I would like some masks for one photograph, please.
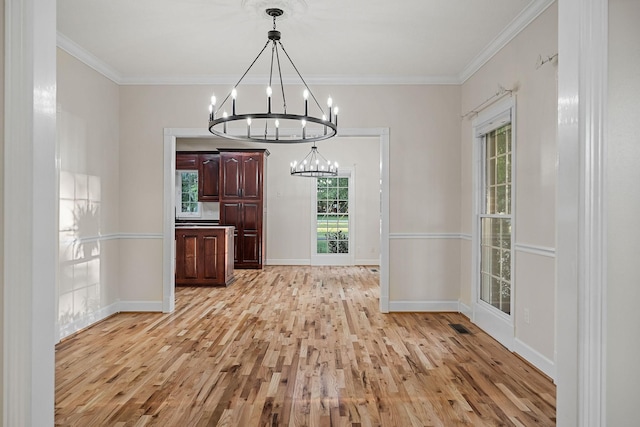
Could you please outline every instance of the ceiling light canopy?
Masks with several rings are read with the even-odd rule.
[[[332,97],[328,97],[326,110],[323,109],[281,43],[281,33],[276,28],[276,18],[283,15],[283,10],[278,8],[268,8],[265,13],[273,19],[273,29],[268,32],[268,39],[264,46],[248,68],[219,106],[215,94],[211,98],[209,110],[209,131],[218,136],[230,139],[268,143],[296,143],[313,142],[331,138],[337,134],[337,120],[339,109],[333,105]],[[265,92],[265,111],[246,113],[240,111],[242,103],[238,94],[239,85],[270,44],[271,46],[271,57],[268,83]],[[280,59],[280,52],[284,53],[302,83],[304,90],[294,102],[296,112],[287,111],[287,101],[283,83]],[[282,108],[276,108],[272,103],[275,93],[273,85],[275,77],[275,84],[279,85]],[[281,129],[292,129],[296,130],[294,135],[281,135]],[[230,113],[223,107],[231,97]],[[310,107],[318,112],[314,115],[310,113]],[[237,124],[233,130],[229,128],[233,123]],[[277,67],[275,76],[273,66]],[[239,122],[241,128],[236,127]]]

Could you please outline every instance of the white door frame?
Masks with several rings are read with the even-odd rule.
[[[212,136],[206,128],[164,128],[164,197],[163,230],[163,312],[172,312],[175,307],[175,280],[174,276],[175,240],[175,164],[176,138],[207,138]],[[389,313],[389,141],[389,128],[351,128],[340,130],[339,137],[378,137],[380,146],[380,178],[381,182],[380,219],[380,299],[379,303],[380,311],[384,313]],[[281,129],[281,135],[294,134],[296,129]]]

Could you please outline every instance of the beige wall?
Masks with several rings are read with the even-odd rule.
[[[390,233],[438,234],[459,232],[460,147],[459,134],[460,88],[456,86],[331,86],[331,95],[341,111],[341,127],[348,128],[390,127]],[[206,125],[209,99],[213,89],[221,100],[228,88],[201,86],[122,86],[121,90],[120,201],[120,223],[123,233],[162,233],[163,210],[163,128],[202,128]],[[415,300],[417,294],[421,300],[457,300],[459,289],[459,259],[456,255],[459,243],[450,239],[399,239],[393,242],[390,258],[390,292],[392,300]],[[146,251],[128,251],[128,263],[139,272],[133,277],[122,271],[123,289],[136,293],[136,298],[160,298],[162,257],[151,257],[151,253],[160,253],[161,241],[150,241]],[[240,94],[238,103],[262,97],[263,89],[255,86]],[[290,194],[289,181],[275,181],[269,185],[269,192]],[[401,261],[409,255],[420,260],[420,268],[404,268]],[[327,99],[329,87],[312,88],[318,99]],[[444,259],[435,258],[430,254],[440,248],[453,255]],[[432,271],[426,283],[422,269],[431,267]],[[132,240],[126,240],[120,246],[134,244]],[[269,224],[276,225],[276,218],[269,218]],[[292,248],[280,256],[291,256]],[[299,201],[302,209],[307,202]]]
[[[639,273],[637,255],[640,251],[640,228],[637,223],[640,212],[640,198],[638,193],[640,149],[640,124],[638,117],[640,110],[640,73],[640,51],[637,46],[640,39],[640,3],[636,0],[609,0],[609,90],[607,148],[608,153],[607,174],[607,212],[608,218],[607,283],[606,370],[606,400],[607,426],[629,425],[630,420],[637,419],[637,387],[640,382],[640,371],[637,367],[637,356],[640,351],[640,336],[635,329],[640,323],[640,312],[637,308],[637,303],[640,299]]]
[[[290,176],[290,161],[303,159],[310,151],[311,144],[296,144],[287,146],[282,144],[263,145],[269,152],[266,182],[267,218],[267,257],[269,265],[300,265],[309,264],[311,257],[311,235],[312,213],[311,199],[313,195],[315,180]],[[318,142],[318,152],[331,161],[338,161],[341,169],[351,168],[355,185],[351,209],[355,214],[353,221],[355,264],[378,264],[380,248],[380,145],[377,138],[350,138],[338,137],[330,140]],[[194,139],[182,138],[177,141],[177,150],[211,150],[217,148],[255,148],[257,144],[219,139]]]
[[[478,71],[462,85],[461,114],[472,110],[496,93],[499,85],[516,90],[515,142],[516,146],[515,171],[516,188],[515,225],[515,270],[513,280],[515,296],[515,323],[516,339],[550,360],[554,360],[554,333],[555,259],[553,255],[555,247],[555,184],[556,176],[557,66],[555,60],[536,69],[537,56],[547,57],[557,53],[557,5],[553,4]],[[472,120],[464,119],[461,126],[462,166],[461,170],[462,190],[461,195],[462,233],[470,235],[472,231],[473,207],[472,147]],[[471,306],[471,266],[472,248],[471,241],[465,239],[462,244],[461,268],[462,272],[461,300],[467,305]],[[525,323],[523,313],[526,308],[530,312],[530,321]]]
[[[119,90],[116,84],[80,62],[58,48],[57,61],[58,74],[57,85],[57,100],[58,104],[57,125],[58,133],[57,140],[60,163],[59,236],[58,317],[59,329],[63,336],[102,317],[119,298],[119,156]]]

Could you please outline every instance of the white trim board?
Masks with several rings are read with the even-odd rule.
[[[549,359],[519,339],[514,337],[513,344],[513,351],[523,357],[527,361],[553,380],[555,381],[556,375],[556,366],[553,360]]]
[[[312,263],[310,259],[267,259],[265,263],[266,265],[275,266],[279,265],[280,266],[308,266]]]
[[[459,301],[455,300],[433,301],[389,301],[389,308],[391,312],[459,312]]]
[[[2,336],[2,404],[0,425],[8,426],[50,426],[54,424],[55,363],[55,332],[58,243],[57,237],[59,188],[58,184],[59,168],[56,152],[56,52],[55,44],[56,3],[48,0],[6,0],[4,4],[4,131],[2,148],[4,152],[3,182],[4,213],[3,242],[3,275],[0,293],[3,306]]]
[[[515,251],[520,252],[538,255],[542,256],[555,258],[555,248],[524,244],[516,243],[514,246]]]
[[[556,207],[556,251],[557,255],[556,282],[557,422],[560,426],[594,427],[606,425],[607,388],[606,339],[607,322],[606,313],[607,298],[606,261],[607,248],[606,229],[606,142],[605,131],[607,123],[608,35],[608,0],[565,0],[558,3],[558,44],[560,61],[558,71],[558,119]]]
[[[172,312],[175,307],[175,279],[173,269],[173,265],[175,257],[175,208],[175,155],[177,138],[212,138],[211,133],[205,128],[164,128],[164,150],[163,167],[164,173],[163,244],[163,312]],[[389,128],[354,128],[340,129],[339,137],[378,137],[380,147],[380,177],[381,181],[380,210],[381,225],[380,230],[380,258],[379,262],[380,274],[380,310],[384,313],[389,313],[389,213],[390,209],[389,200]],[[281,129],[281,135],[293,134],[296,130]]]
[[[76,243],[81,244],[85,243],[106,241],[115,240],[119,240],[138,239],[142,240],[151,239],[161,239],[165,236],[161,233],[109,233],[107,234],[102,234],[95,236],[89,236],[74,238],[60,240],[60,244],[67,244]]]
[[[389,238],[394,240],[399,239],[461,239],[464,237],[459,233],[390,233]]]

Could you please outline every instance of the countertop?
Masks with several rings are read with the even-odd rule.
[[[176,229],[191,228],[196,228],[217,229],[221,229],[234,228],[234,226],[228,226],[220,225],[217,223],[195,222],[193,223],[186,222],[181,223],[176,223],[175,226]]]

